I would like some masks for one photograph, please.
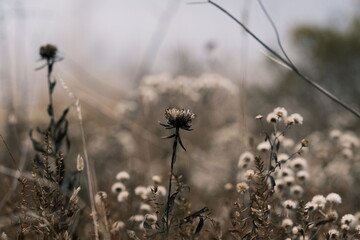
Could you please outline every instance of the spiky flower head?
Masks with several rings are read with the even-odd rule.
[[[57,47],[53,45],[49,44],[40,47],[39,53],[42,59],[50,60],[54,60],[57,56]]]
[[[169,129],[174,128],[180,128],[186,130],[193,130],[191,129],[191,125],[192,119],[196,118],[194,113],[193,113],[188,109],[173,108],[169,108],[165,110],[165,117],[167,121],[168,125],[162,125]]]

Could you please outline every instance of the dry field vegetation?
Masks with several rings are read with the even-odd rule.
[[[37,70],[43,72],[48,96],[40,113],[42,120],[26,124],[22,123],[11,114],[8,118],[6,135],[1,135],[2,140],[0,173],[3,185],[0,189],[0,239],[56,239],[60,240],[81,239],[109,240],[122,239],[263,239],[300,240],[323,239],[360,239],[360,189],[356,185],[360,180],[360,139],[355,132],[344,129],[332,129],[324,131],[309,131],[312,122],[317,117],[302,114],[303,109],[286,109],[281,106],[271,106],[271,112],[257,112],[252,116],[243,116],[244,110],[239,112],[239,86],[232,81],[217,74],[205,74],[198,77],[173,77],[166,74],[145,76],[139,84],[133,97],[121,101],[113,106],[101,106],[94,110],[89,107],[93,102],[78,98],[75,89],[71,89],[62,78],[53,73],[54,67],[67,59],[59,57],[57,46],[49,44],[40,48],[40,55],[44,65]],[[29,145],[21,144],[12,131],[16,128],[29,141]],[[21,157],[13,152],[22,148],[29,148],[28,153]]]

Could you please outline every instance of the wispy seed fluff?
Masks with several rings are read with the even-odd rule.
[[[255,159],[254,155],[250,152],[245,152],[241,154],[239,158],[239,161],[244,162],[250,162],[254,160]]]
[[[326,202],[326,198],[322,195],[316,195],[312,198],[312,202],[317,205],[318,208],[323,209],[325,206]]]
[[[240,194],[244,194],[249,188],[249,185],[247,183],[243,182],[239,183],[236,185],[237,192],[242,193]]]
[[[121,221],[117,221],[115,222],[114,222],[111,228],[111,233],[114,234],[119,231],[119,230],[124,228],[125,227],[125,223]]]
[[[151,210],[151,206],[150,205],[145,203],[141,203],[140,208],[141,212],[142,211],[150,212]]]
[[[338,231],[335,229],[330,229],[328,232],[328,234],[331,240],[333,238],[338,238],[340,235],[339,231]]]
[[[285,123],[288,125],[299,124],[299,125],[303,124],[303,118],[300,114],[296,113],[292,114],[288,117],[286,118]]]
[[[289,158],[289,155],[284,153],[282,153],[277,156],[278,157],[278,161],[282,164],[286,163]]]
[[[337,204],[341,204],[342,202],[342,200],[339,194],[335,193],[331,193],[327,195],[326,200],[331,203]]]
[[[163,186],[158,186],[158,191],[157,192],[162,196],[166,196],[167,192],[166,188]]]
[[[117,194],[125,190],[126,190],[126,188],[124,184],[120,182],[117,182],[113,184],[111,188],[111,191],[115,194]]]
[[[299,185],[293,185],[295,186],[291,186],[290,191],[293,196],[297,198],[303,197],[302,196],[304,192],[303,187],[302,187]]]
[[[116,176],[116,179],[119,180],[128,180],[130,177],[129,173],[125,171],[123,171],[119,172]]]
[[[296,158],[291,161],[291,167],[295,170],[297,171],[306,169],[307,167],[307,163],[306,159],[299,157]]]
[[[152,177],[152,181],[157,184],[161,183],[162,179],[159,175],[155,175],[153,176]]]
[[[314,211],[318,209],[318,205],[311,201],[312,202],[307,202],[305,205],[305,209],[308,211]]]
[[[348,214],[344,215],[341,219],[341,223],[344,224],[349,225],[353,222],[355,222],[355,216],[351,214]]]
[[[127,191],[123,191],[119,193],[117,197],[117,201],[119,202],[123,202],[127,200],[129,196],[129,192]]]
[[[268,123],[274,123],[274,124],[278,122],[279,120],[279,116],[277,114],[273,113],[270,113],[268,114],[266,119]]]
[[[261,143],[257,145],[257,150],[260,151],[265,152],[270,150],[271,148],[271,146],[269,142],[267,141],[263,142],[261,142]]]
[[[301,181],[305,181],[310,178],[308,177],[310,176],[308,172],[304,170],[300,170],[302,171],[297,172],[296,176],[298,180],[299,179]]]
[[[147,199],[147,194],[148,192],[146,187],[144,186],[137,186],[134,190],[135,195],[139,196],[143,199]]]
[[[292,200],[287,200],[283,202],[283,206],[288,209],[295,209],[296,207],[296,202]]]
[[[273,112],[275,114],[279,117],[284,119],[285,118],[286,118],[288,114],[286,109],[282,107],[278,107],[274,109]]]
[[[281,226],[285,228],[288,228],[293,226],[293,221],[289,218],[285,218],[282,222]]]
[[[244,175],[245,179],[247,180],[251,180],[254,175],[255,175],[255,171],[253,170],[247,170]]]

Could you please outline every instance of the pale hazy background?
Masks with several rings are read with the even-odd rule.
[[[189,4],[197,1],[132,0],[128,1],[120,1],[110,0],[106,1],[74,0],[53,1],[39,0],[2,0],[0,4],[0,36],[1,98],[6,105],[8,98],[13,98],[15,106],[20,102],[35,104],[39,91],[43,93],[43,81],[39,81],[45,73],[33,71],[42,63],[37,62],[39,46],[49,43],[55,44],[59,48],[60,54],[65,60],[56,66],[56,73],[77,88],[84,88],[88,85],[98,93],[114,95],[124,94],[124,90],[134,86],[133,81],[140,81],[142,69],[152,73],[170,72],[174,71],[174,60],[185,52],[200,62],[213,58],[228,68],[221,70],[223,75],[233,76],[244,71],[243,66],[245,61],[248,74],[248,82],[262,82],[270,79],[262,65],[267,60],[259,50],[259,46],[254,40],[247,37],[233,21],[209,4]],[[300,24],[333,25],[337,27],[345,26],[359,10],[358,1],[350,0],[266,0],[264,4],[277,26],[285,48],[294,60],[297,55],[289,37],[291,29]],[[236,16],[246,22],[250,28],[263,40],[276,48],[275,34],[256,1],[244,0],[223,0],[218,2]],[[209,42],[216,46],[210,55],[205,46]],[[210,67],[204,71],[217,71]]]

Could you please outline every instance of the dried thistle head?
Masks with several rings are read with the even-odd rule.
[[[39,53],[42,59],[50,60],[54,60],[57,56],[57,47],[53,45],[49,44],[40,47]]]
[[[165,110],[165,117],[167,121],[167,126],[166,124],[162,125],[169,129],[174,128],[179,128],[190,131],[191,130],[191,125],[192,119],[196,118],[194,113],[193,113],[188,109],[173,108],[169,108]]]

